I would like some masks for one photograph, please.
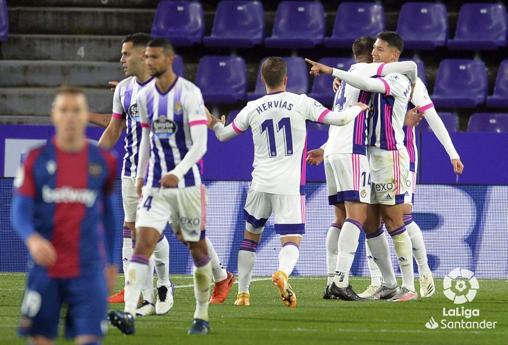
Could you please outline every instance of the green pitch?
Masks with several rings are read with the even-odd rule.
[[[225,304],[210,307],[212,335],[204,337],[185,335],[191,323],[194,306],[191,276],[172,276],[178,287],[175,293],[175,306],[167,316],[154,316],[137,319],[137,334],[133,336],[122,336],[118,330],[111,328],[103,344],[135,345],[228,344],[355,344],[388,344],[392,345],[407,344],[462,344],[508,344],[508,281],[490,280],[481,280],[478,293],[474,301],[463,306],[468,309],[479,309],[479,315],[468,319],[463,316],[453,316],[449,313],[466,313],[445,298],[441,291],[442,281],[435,281],[439,291],[433,298],[409,303],[377,302],[346,302],[321,299],[324,278],[296,278],[291,281],[298,298],[298,308],[290,309],[282,305],[271,282],[266,278],[260,278],[251,285],[251,307],[236,307],[232,305],[236,289],[236,285]],[[24,274],[0,274],[0,344],[25,344],[15,335],[24,283]],[[424,326],[432,316],[438,325],[444,319],[458,323],[463,319],[465,324],[485,320],[496,321],[496,329],[428,329]],[[353,278],[353,286],[359,292],[368,285],[367,279]],[[72,344],[60,340],[57,344]],[[447,316],[442,315],[445,307]],[[122,304],[113,307],[123,308]]]

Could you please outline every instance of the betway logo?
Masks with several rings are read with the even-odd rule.
[[[88,207],[93,206],[97,197],[97,192],[87,189],[76,189],[68,187],[57,188],[53,189],[45,185],[42,189],[42,197],[45,202],[50,203],[80,203],[84,204]]]

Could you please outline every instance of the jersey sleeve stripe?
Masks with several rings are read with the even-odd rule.
[[[143,128],[149,128],[150,127],[148,123],[143,123],[142,121],[141,126]]]
[[[232,123],[232,127],[234,131],[238,134],[244,133],[243,132],[236,124],[234,120]]]
[[[324,119],[330,112],[330,110],[328,109],[326,109],[319,115],[318,120],[319,123],[323,123]]]
[[[380,79],[383,83],[385,87],[385,93],[386,95],[390,95],[390,87],[388,83],[382,78],[379,78],[379,81]]]
[[[422,113],[423,113],[427,110],[435,106],[433,104],[432,102],[424,106],[420,107],[419,111]]]
[[[196,120],[194,121],[190,121],[189,124],[190,127],[200,125],[207,125],[208,123],[208,121],[206,120]]]
[[[375,73],[379,76],[383,75],[382,74],[382,71],[385,65],[383,62],[378,68],[377,73]]]
[[[112,118],[117,119],[123,119],[123,115],[119,113],[113,113],[112,116]]]

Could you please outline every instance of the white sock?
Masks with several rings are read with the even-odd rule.
[[[327,274],[327,285],[330,285],[332,283],[335,273],[336,266],[338,253],[338,243],[339,235],[341,230],[338,224],[332,224],[329,228],[327,233],[326,240],[326,252]]]
[[[357,250],[359,238],[362,227],[360,223],[350,219],[346,219],[341,229],[338,241],[338,253],[335,274],[333,281],[338,287],[343,288],[347,287],[349,284],[349,274]]]
[[[406,215],[411,217],[411,222],[406,225],[406,229],[410,237],[412,243],[413,255],[417,263],[420,275],[430,273],[432,273],[428,264],[428,260],[426,248],[422,232],[420,228],[417,223],[413,221],[411,215]]]
[[[293,271],[294,267],[295,267],[299,257],[299,247],[294,242],[288,242],[284,244],[279,253],[279,265],[278,270],[283,272],[289,277]]]
[[[157,282],[157,287],[164,286],[170,286],[169,273],[169,253],[170,249],[168,240],[164,234],[161,235],[162,238],[158,242],[155,247],[153,256],[155,260],[155,269],[158,277]]]
[[[125,304],[124,311],[129,313],[135,317],[139,298],[141,291],[143,286],[146,281],[146,275],[147,277],[149,259],[143,256],[137,255],[133,255],[127,271],[127,282],[125,286]]]
[[[403,281],[402,286],[405,287],[411,291],[415,292],[414,281],[413,260],[412,249],[412,245],[411,240],[404,226],[403,226],[395,230],[390,233],[398,259]]]
[[[208,254],[211,258],[212,270],[214,281],[216,283],[225,280],[227,277],[227,272],[220,260],[211,241],[210,241],[208,237],[205,238],[208,250]]]
[[[196,307],[194,315],[194,319],[201,319],[207,321],[208,319],[208,309],[210,294],[210,285],[212,281],[212,269],[210,259],[208,256],[199,261],[202,263],[195,263],[194,276],[194,291],[196,302]],[[202,264],[203,262],[207,262],[203,265]]]
[[[142,292],[143,300],[145,300],[153,304],[154,302],[154,298],[153,277],[154,268],[155,264],[154,255],[152,255],[149,260],[147,273],[145,281],[142,288]]]
[[[370,273],[371,281],[371,285],[376,286],[381,286],[382,280],[382,275],[380,270],[374,259],[367,241],[365,241],[365,245],[367,257],[367,261],[368,267]]]
[[[385,235],[384,237],[382,227],[377,232],[368,236],[367,242],[370,248],[373,258],[380,270],[382,274],[383,280],[384,285],[391,288],[397,286],[397,282],[395,276],[394,270],[390,258],[390,254],[387,240]]]
[[[240,249],[238,255],[238,293],[247,292],[248,294],[251,280],[252,280],[252,272],[253,268],[256,258],[257,242],[252,240],[244,239],[241,244]]]
[[[133,242],[131,236],[131,230],[127,227],[123,226],[123,235],[122,256],[122,263],[124,275],[125,277],[126,275],[129,263],[131,259],[133,251]]]

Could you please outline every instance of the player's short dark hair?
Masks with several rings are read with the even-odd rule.
[[[393,31],[385,31],[378,33],[377,38],[387,42],[389,46],[391,46],[399,50],[400,53],[402,53],[404,48],[404,42],[401,36],[397,33]]]
[[[262,64],[261,69],[261,73],[264,80],[267,86],[272,88],[281,85],[283,81],[287,74],[287,64],[282,58],[278,57],[268,57]]]
[[[154,48],[162,48],[165,52],[167,54],[173,53],[174,55],[174,49],[172,45],[169,40],[162,38],[156,38],[151,40],[147,43],[147,47]]]
[[[122,44],[125,43],[131,43],[136,47],[146,47],[148,43],[152,40],[152,38],[149,34],[143,33],[135,33],[127,36],[123,39]]]
[[[352,51],[355,57],[364,56],[371,56],[372,51],[375,40],[373,37],[367,36],[363,36],[361,37],[356,39],[353,43],[352,47]]]
[[[55,98],[60,95],[81,95],[85,96],[84,90],[81,88],[73,86],[68,85],[64,85],[57,88],[57,89],[55,93]]]

